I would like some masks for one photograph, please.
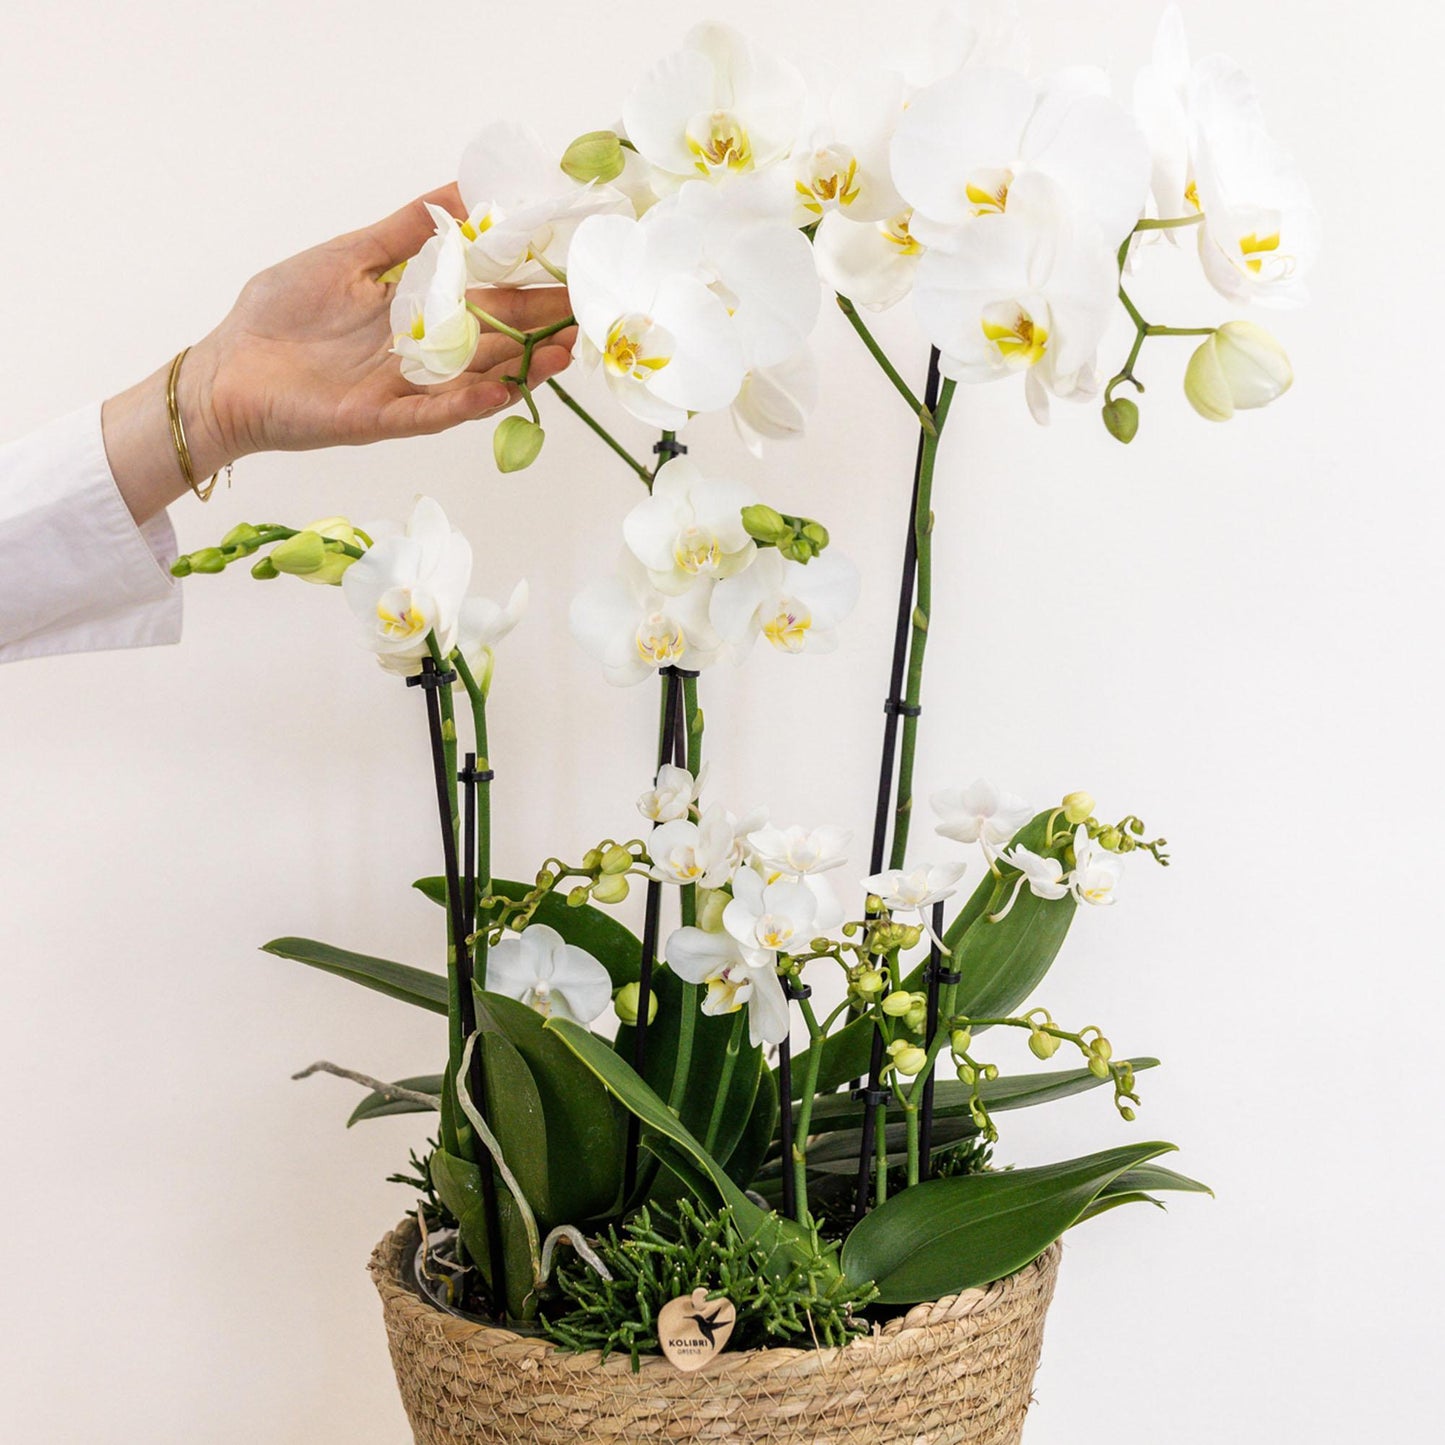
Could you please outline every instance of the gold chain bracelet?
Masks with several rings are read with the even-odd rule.
[[[207,502],[214,490],[220,474],[219,469],[203,487],[197,482],[177,399],[177,385],[181,367],[191,348],[187,347],[177,354],[171,365],[166,390],[166,401],[173,443],[178,463],[185,482],[200,501]],[[229,464],[226,469],[229,483],[230,469]]]

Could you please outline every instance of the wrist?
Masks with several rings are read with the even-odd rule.
[[[226,345],[219,332],[213,332],[191,346],[179,371],[176,387],[176,400],[196,478],[201,482],[235,461],[248,450],[240,441],[240,429],[227,417],[222,403],[225,391],[224,368]]]

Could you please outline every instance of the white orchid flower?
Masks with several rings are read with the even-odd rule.
[[[484,692],[488,691],[493,668],[495,646],[513,630],[526,610],[529,594],[527,582],[523,579],[516,584],[505,605],[501,605],[484,596],[474,595],[466,598],[460,609],[455,647]]]
[[[883,50],[883,64],[902,73],[911,92],[928,87],[966,68],[999,67],[1025,72],[1029,67],[1030,47],[1015,0],[955,0],[921,17],[914,12],[890,15]],[[900,33],[899,20],[907,22]]]
[[[915,282],[919,260],[926,248],[911,232],[912,211],[905,207],[892,217],[875,223],[857,223],[835,212],[824,216],[814,237],[815,260],[824,283],[859,306],[876,311],[888,309],[909,294]]]
[[[603,965],[588,951],[566,942],[558,932],[545,925],[533,924],[519,935],[504,938],[490,948],[485,985],[489,990],[517,1000],[546,1017],[558,1017],[586,1025],[601,1015],[611,1001],[611,979]]]
[[[623,551],[616,576],[593,585],[574,599],[570,612],[571,631],[584,648],[602,664],[608,681],[619,686],[634,685],[670,665],[698,671],[715,663],[722,643],[708,617],[709,585],[702,583],[680,596],[664,595],[652,586],[645,569],[629,551]]]
[[[1110,906],[1116,901],[1115,891],[1122,877],[1124,865],[1122,857],[1101,847],[1090,837],[1086,828],[1082,826],[1075,831],[1073,849],[1076,863],[1068,876],[1069,889],[1079,901],[1096,906]]]
[[[935,830],[940,836],[964,843],[983,842],[986,846],[1006,843],[1034,816],[1029,804],[1019,796],[998,789],[986,779],[979,778],[965,788],[938,791],[930,798],[931,807],[941,820]]]
[[[1054,900],[1064,897],[1070,890],[1070,882],[1064,875],[1062,865],[1057,859],[1039,855],[1020,844],[1016,844],[999,854],[1000,861],[1018,870],[1033,895],[1041,899]]]
[[[716,890],[727,883],[733,870],[734,832],[726,810],[715,804],[703,812],[697,824],[684,818],[665,822],[655,829],[648,841],[648,852],[652,862],[650,876],[661,882],[682,886],[695,885]]]
[[[1045,176],[1061,188],[1070,205],[1099,228],[1106,243],[1115,247],[1131,231],[1144,208],[1151,164],[1147,145],[1135,121],[1104,93],[1108,83],[1101,73],[1081,68],[1063,72],[1041,86],[1008,70],[968,69],[915,97],[894,137],[891,154],[894,182],[914,212],[909,229],[929,248],[954,244],[959,232],[1008,212],[1017,182],[1028,176]]]
[[[1224,57],[1211,57],[1198,66],[1193,86],[1192,141],[1197,202],[1204,215],[1199,242],[1201,261],[1207,280],[1229,300],[1284,307],[1301,305],[1309,298],[1304,278],[1314,261],[1320,245],[1319,221],[1300,168],[1267,132],[1251,82]]]
[[[678,596],[700,581],[732,576],[749,566],[757,547],[742,525],[742,510],[758,499],[747,486],[729,480],[705,478],[698,466],[685,456],[672,460],[657,476],[650,494],[625,517],[622,531],[628,547],[647,570],[652,585],[662,593]]]
[[[364,643],[390,670],[416,674],[429,653],[428,635],[434,633],[443,656],[456,645],[460,618],[471,574],[472,556],[470,544],[450,523],[439,504],[423,496],[416,501],[404,534],[382,537],[342,575],[341,585],[346,601],[361,624]]]
[[[672,764],[663,764],[658,773],[655,786],[640,796],[637,805],[643,817],[653,822],[664,823],[687,818],[700,794],[707,770],[706,764],[695,778],[688,769]]]
[[[771,874],[783,874],[796,877],[827,872],[842,866],[847,860],[845,849],[852,836],[850,830],[826,825],[810,829],[799,826],[785,828],[769,825],[747,835],[746,842],[755,863]]]
[[[955,895],[959,881],[968,868],[966,862],[939,864],[919,864],[910,869],[890,869],[864,878],[863,885],[870,895],[876,895],[890,912],[920,911]]]
[[[690,32],[681,49],[651,68],[627,99],[622,112],[627,135],[644,158],[675,183],[697,177],[718,181],[769,167],[788,154],[800,130],[807,92],[802,78],[790,64],[763,51],[732,29],[721,25],[703,25]]]
[[[754,1046],[781,1043],[788,1035],[790,1026],[787,1003],[776,969],[775,956],[769,952],[746,956],[734,938],[725,933],[716,933],[686,926],[672,933],[665,947],[665,957],[672,970],[687,982],[707,986],[701,1012],[711,1016],[734,1013],[747,1006],[750,1040]]]
[[[787,195],[780,175],[776,181],[759,176],[722,189],[691,183],[649,213],[648,225],[669,217],[678,225],[688,220],[694,225],[701,274],[733,319],[748,370],[778,365],[797,354],[815,327],[821,307],[821,295],[813,253],[807,238],[782,214],[778,199]]]
[[[1079,221],[1057,185],[1040,174],[1022,176],[1012,187],[1008,212],[962,232],[952,251],[930,251],[921,261],[914,296],[918,316],[926,334],[942,351],[945,376],[969,382],[988,381],[1023,372],[1029,409],[1041,424],[1049,419],[1049,394],[1080,399],[1093,395],[1098,383],[1093,368],[1099,344],[1113,312],[1117,293],[1117,262],[1095,228]]]
[[[465,150],[458,171],[458,184],[468,215],[456,224],[464,239],[468,273],[477,284],[521,286],[554,279],[543,260],[555,269],[565,266],[571,238],[582,220],[593,214],[633,214],[632,202],[620,191],[608,185],[583,186],[569,179],[530,128],[502,120],[484,128]]]
[[[438,230],[406,268],[398,284],[390,309],[390,324],[394,337],[393,352],[401,358],[401,375],[414,385],[437,385],[451,380],[468,370],[480,340],[480,323],[465,305],[468,280],[464,238],[453,217],[440,207],[428,206]]]
[[[776,549],[760,549],[752,565],[740,574],[719,583],[713,593],[710,616],[719,634],[733,646],[739,662],[761,633],[779,651],[790,653],[833,651],[837,644],[837,628],[856,603],[860,581],[855,566],[830,549],[805,565],[783,558]]]
[[[1170,4],[1161,19],[1150,64],[1141,71],[1135,84],[1135,112],[1152,149],[1152,197],[1157,216],[1169,220],[1204,214],[1198,245],[1206,276],[1230,300],[1292,306],[1305,300],[1303,278],[1319,247],[1319,223],[1301,173],[1268,132],[1252,79],[1228,58],[1214,55],[1192,66],[1181,10]],[[1179,239],[1176,231],[1164,231],[1171,241]]]
[[[656,208],[640,221],[623,216],[592,216],[579,225],[568,255],[568,286],[579,328],[578,354],[586,363],[601,365],[608,387],[625,410],[650,425],[674,432],[684,426],[690,413],[719,410],[732,404],[747,370],[741,338],[725,303],[714,294],[703,274],[701,235],[695,223],[675,213],[661,216]]]
[[[791,159],[796,195],[795,224],[806,225],[834,212],[858,222],[883,220],[903,210],[903,202],[892,180],[888,150],[905,105],[905,84],[901,74],[886,71],[840,85],[828,100],[826,118],[814,130],[807,145],[797,146]]]
[[[750,868],[743,867],[736,872],[732,880],[733,896],[723,911],[723,926],[749,959],[805,947],[817,933],[817,896],[800,881],[784,880],[769,882]]]
[[[804,348],[794,356],[776,366],[755,368],[747,373],[731,409],[734,425],[747,448],[756,457],[762,457],[765,442],[795,439],[804,433],[807,418],[817,405],[820,389],[817,365],[810,349]]]

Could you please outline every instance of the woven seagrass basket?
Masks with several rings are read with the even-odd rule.
[[[628,1357],[565,1353],[545,1341],[464,1320],[437,1309],[406,1283],[406,1266],[419,1243],[415,1224],[408,1221],[387,1236],[374,1251],[369,1269],[382,1298],[392,1360],[417,1445],[656,1445],[698,1441],[755,1442],[764,1445],[1019,1445],[1061,1252],[1057,1244],[1031,1265],[996,1284],[916,1307],[861,1340],[837,1349],[776,1349],[722,1354],[695,1373],[681,1373],[661,1357],[647,1357],[636,1374]]]

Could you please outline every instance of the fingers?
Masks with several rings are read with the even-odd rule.
[[[456,182],[435,189],[410,203],[374,225],[352,233],[346,239],[358,249],[363,269],[380,273],[415,255],[436,230],[427,208],[428,203],[438,206],[459,217],[466,214]]]
[[[506,325],[518,330],[535,330],[566,318],[571,312],[571,302],[565,287],[558,286],[523,288],[483,288],[469,291],[469,300]]]
[[[516,404],[521,398],[519,387],[503,379],[512,367],[504,362],[486,373],[457,380],[446,387],[395,399],[385,419],[386,436],[397,438],[438,433],[467,421],[484,418]],[[539,347],[534,353],[528,377],[529,386],[536,388],[566,368],[572,359],[569,347],[549,343]]]

